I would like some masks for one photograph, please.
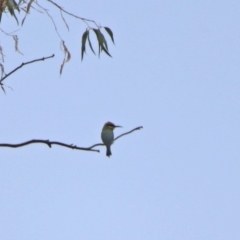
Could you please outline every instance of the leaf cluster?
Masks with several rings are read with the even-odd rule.
[[[88,41],[89,46],[93,53],[96,54],[92,46],[92,44],[90,38],[90,33],[91,29],[95,34],[98,42],[98,56],[100,56],[100,54],[103,50],[109,57],[112,57],[109,52],[107,42],[105,37],[101,31],[101,28],[95,29],[97,28],[89,28],[83,33],[82,38],[81,56],[81,58],[83,61],[84,53],[86,53],[86,41]],[[106,27],[101,27],[104,28],[109,35],[113,43],[114,43],[114,39],[112,30],[110,28]]]

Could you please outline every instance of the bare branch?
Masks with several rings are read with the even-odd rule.
[[[64,17],[63,18],[63,14],[61,10],[60,11],[62,19],[65,24],[65,25],[67,28],[69,32],[69,27]]]
[[[141,126],[139,127],[137,127],[133,129],[132,130],[122,134],[115,138],[114,141],[115,141],[121,137],[128,134],[132,133],[133,131],[140,130],[144,127]],[[95,144],[89,147],[89,148],[93,148],[97,146],[104,146],[104,144],[100,143],[96,143],[98,144]]]
[[[63,40],[57,28],[57,26],[52,16],[49,14],[48,9],[47,9],[43,7],[38,3],[36,1],[36,5],[41,8],[41,9],[45,11],[45,12],[51,20],[54,26],[56,32],[60,39],[63,41]]]
[[[57,145],[63,147],[69,148],[74,150],[91,151],[96,152],[100,152],[100,150],[96,149],[92,149],[98,146],[104,146],[104,144],[100,143],[95,144],[89,147],[80,147],[76,145],[72,144],[68,144],[56,141],[42,140],[37,139],[33,139],[22,143],[16,144],[12,144],[4,143],[0,144],[0,147],[5,147],[16,148],[21,147],[32,144],[40,143],[45,144],[50,148],[53,146],[51,145]],[[133,129],[130,131],[122,134],[115,138],[114,142],[115,141],[121,137],[128,134],[132,133],[134,131],[142,129],[143,128],[142,126]]]
[[[71,144],[67,144],[60,142],[56,141],[42,140],[34,139],[32,140],[17,144],[0,144],[0,147],[5,147],[16,148],[25,146],[30,144],[39,143],[46,144],[47,146],[51,148],[53,144],[54,145],[57,145],[68,148],[73,149],[87,151],[91,151],[98,152],[100,151],[95,149],[89,148],[79,147],[75,145]]]
[[[88,26],[87,22],[91,22],[94,23],[97,27],[101,27],[93,20],[92,20],[80,17],[69,12],[65,10],[60,6],[56,3],[51,0],[46,0],[49,2],[56,6],[56,7],[60,9],[60,11],[62,11],[67,14],[71,16],[81,20],[84,21]]]
[[[14,69],[9,73],[5,75],[5,76],[0,79],[0,85],[2,85],[2,82],[8,77],[19,69],[28,64],[29,64],[39,61],[43,61],[47,59],[52,58],[54,57],[54,53],[53,55],[46,57],[41,58],[32,60],[28,62],[23,63]]]
[[[115,138],[114,141],[115,141],[121,137],[128,134],[132,133],[133,131],[140,130],[144,127],[140,126],[138,127],[137,127],[128,132],[122,134]]]

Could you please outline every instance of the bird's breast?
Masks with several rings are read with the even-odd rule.
[[[114,139],[114,135],[112,130],[103,130],[101,134],[101,136],[102,140],[105,145],[110,145],[112,144]]]

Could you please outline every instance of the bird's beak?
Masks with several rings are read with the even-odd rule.
[[[120,127],[118,128],[122,128],[122,126],[116,125],[115,124],[115,128]]]

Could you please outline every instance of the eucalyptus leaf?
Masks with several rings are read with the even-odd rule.
[[[103,51],[109,56],[112,57],[108,51],[108,49],[107,42],[104,36],[99,29],[93,29],[93,30],[95,33],[97,37],[99,45],[99,57],[100,55],[100,51],[104,50]]]
[[[108,51],[104,46],[102,46],[102,50],[109,56],[112,57]]]
[[[107,32],[111,38],[112,41],[115,45],[114,40],[113,33],[111,29],[107,27],[104,27]]]
[[[94,54],[96,55],[96,54],[92,46],[89,35],[88,33],[88,42],[91,49]]]
[[[100,56],[101,45],[100,41],[99,32],[98,34],[98,29],[93,29],[95,28],[91,29],[95,32],[98,42],[99,48],[98,55]]]
[[[83,60],[83,58],[86,47],[85,48],[87,38],[89,34],[89,31],[87,30],[83,33],[82,37],[82,41],[81,54],[81,60]]]
[[[105,45],[106,49],[108,50],[107,42],[104,36],[101,32],[100,29],[98,33],[101,40],[102,45]]]

